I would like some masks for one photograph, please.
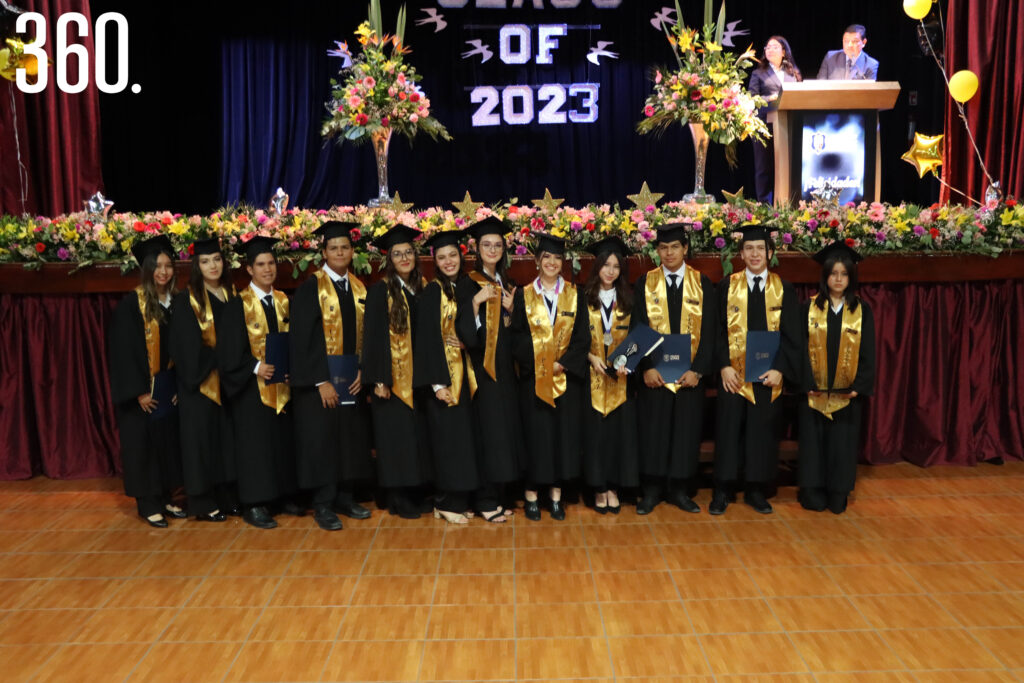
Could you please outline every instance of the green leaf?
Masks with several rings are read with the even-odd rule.
[[[398,38],[400,43],[404,44],[404,37],[406,22],[406,6],[403,4],[400,8],[398,14],[396,30],[396,35]]]
[[[710,25],[712,21],[712,0],[705,0],[704,7],[704,14],[703,25],[706,26]],[[679,18],[680,23],[682,18],[680,13]],[[678,5],[678,0],[677,1],[677,7]]]
[[[725,0],[723,0],[716,24],[714,42],[721,47],[724,34],[725,22]]]
[[[723,276],[724,278],[732,274],[733,268],[732,262],[730,257],[728,253],[723,253],[721,258],[722,262]]]

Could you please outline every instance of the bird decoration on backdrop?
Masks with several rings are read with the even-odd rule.
[[[480,55],[482,57],[481,64],[485,63],[493,56],[493,52],[488,45],[484,44],[482,40],[478,39],[465,41],[467,45],[472,45],[474,49],[462,53],[462,59],[467,59],[476,55]]]
[[[444,30],[448,24],[443,15],[438,13],[437,8],[424,8],[420,11],[425,13],[428,17],[416,20],[415,23],[418,26],[423,26],[429,24],[435,24],[434,32],[436,33]]]
[[[606,48],[613,45],[613,41],[598,41],[596,47],[591,47],[586,58],[587,60],[596,65],[600,65],[599,58],[602,57],[606,57],[610,59],[618,59],[620,53],[608,51]]]

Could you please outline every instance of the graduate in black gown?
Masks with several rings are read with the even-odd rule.
[[[299,287],[292,299],[290,329],[290,383],[296,431],[295,443],[299,487],[312,491],[312,506],[316,523],[325,530],[342,529],[338,513],[357,519],[370,518],[370,511],[355,502],[352,490],[354,483],[373,479],[373,465],[370,449],[370,413],[362,388],[361,371],[341,390],[332,385],[327,356],[360,356],[367,289],[349,269],[354,253],[350,232],[352,224],[330,221],[316,230],[316,235],[322,238],[321,248],[324,260],[322,268]],[[342,393],[355,404],[342,405]]]
[[[799,406],[799,457],[798,466],[799,500],[804,508],[818,512],[827,508],[836,515],[845,511],[849,494],[854,488],[862,424],[863,402],[873,391],[875,372],[875,330],[872,310],[857,294],[858,285],[857,264],[863,257],[840,240],[825,247],[813,257],[822,265],[818,295],[801,306],[802,336],[802,392],[808,396]]]
[[[287,382],[266,383],[274,377],[275,367],[265,361],[265,347],[268,333],[286,333],[289,325],[289,301],[285,294],[272,288],[278,271],[273,246],[280,240],[257,235],[242,245],[252,282],[227,304],[218,331],[218,363],[222,392],[227,398],[234,428],[239,498],[243,508],[243,520],[253,526],[266,529],[277,527],[271,511],[279,510],[300,516],[305,511],[291,500],[297,489],[293,448],[292,417],[289,404],[290,394]]]
[[[137,244],[131,249],[141,268],[141,284],[120,301],[114,313],[108,339],[108,359],[111,393],[118,425],[125,493],[136,499],[138,514],[153,527],[164,528],[168,526],[167,517],[184,518],[186,513],[170,502],[173,490],[181,485],[181,468],[178,433],[178,414],[175,406],[161,405],[163,401],[176,402],[176,398],[153,398],[154,376],[170,368],[169,343],[170,311],[174,289],[174,249],[166,236],[157,236]]]
[[[468,524],[469,495],[479,486],[477,470],[477,442],[471,402],[473,392],[476,388],[475,369],[470,363],[455,329],[457,308],[456,290],[469,280],[462,274],[461,229],[435,232],[425,243],[432,251],[436,275],[419,296],[417,303],[417,326],[414,350],[414,386],[427,389],[434,395],[424,399],[433,457],[433,480],[436,496],[434,515],[454,524]]]
[[[171,355],[175,366],[178,388],[184,485],[188,500],[188,512],[201,521],[222,522],[228,513],[241,514],[237,503],[234,441],[231,422],[223,401],[217,364],[217,327],[228,301],[234,294],[229,269],[225,267],[219,238],[211,238],[194,242],[189,286],[175,297],[170,333]]]
[[[565,520],[565,508],[561,501],[561,484],[579,476],[581,465],[583,404],[586,397],[584,382],[589,380],[587,356],[590,345],[589,318],[586,300],[578,289],[561,275],[564,258],[564,240],[550,235],[538,235],[535,251],[540,274],[532,283],[516,292],[512,317],[513,349],[520,373],[521,408],[527,447],[526,485],[524,511],[529,520],[538,521],[541,517],[538,495],[540,486],[549,488],[551,517],[557,520]]]
[[[778,443],[782,417],[780,397],[784,378],[794,386],[799,386],[799,304],[792,286],[767,269],[775,250],[768,227],[750,224],[741,226],[740,256],[747,268],[722,280],[718,286],[718,315],[716,353],[720,377],[717,402],[716,449],[714,466],[715,488],[709,510],[710,514],[723,514],[741,483],[744,488],[744,501],[760,514],[774,512],[766,496],[776,479],[778,466]],[[779,345],[769,370],[746,382],[747,333],[757,331],[779,332]]]
[[[414,348],[418,298],[423,288],[414,241],[420,234],[418,230],[402,225],[395,225],[372,243],[385,254],[384,278],[371,286],[367,294],[363,349],[363,377],[366,384],[373,387],[371,402],[378,485],[386,490],[389,510],[403,518],[416,519],[425,508],[421,489],[431,481],[430,444],[424,405],[430,394],[414,388]]]
[[[628,336],[633,312],[633,295],[628,283],[627,255],[630,249],[619,237],[609,237],[587,248],[595,257],[590,275],[583,289],[589,317],[590,345],[588,360],[590,364],[589,378],[583,383],[587,393],[584,407],[582,468],[584,481],[594,492],[594,509],[600,514],[621,512],[618,489],[625,487],[636,487],[639,483],[639,457],[635,387],[625,368],[614,369],[608,356]]]
[[[689,247],[688,230],[692,227],[679,222],[658,227],[657,248],[660,265],[640,277],[635,284],[636,311],[634,318],[636,324],[644,324],[663,335],[690,334],[690,369],[679,377],[665,377],[655,368],[651,357],[645,358],[638,367],[643,379],[637,402],[640,419],[640,465],[643,495],[637,506],[637,514],[647,515],[664,499],[689,513],[699,513],[700,509],[692,497],[695,492],[695,479],[698,469],[707,377],[713,372],[717,299],[712,283],[707,277],[685,262]]]
[[[524,453],[524,443],[520,414],[518,384],[512,352],[511,317],[516,286],[508,276],[505,235],[510,231],[500,220],[492,216],[473,224],[467,231],[476,240],[477,260],[475,269],[457,289],[458,309],[456,324],[459,338],[465,345],[475,372],[477,389],[471,401],[479,438],[478,469],[481,485],[475,496],[475,508],[486,522],[502,523],[513,514],[514,503],[508,499],[507,485],[520,479]]]

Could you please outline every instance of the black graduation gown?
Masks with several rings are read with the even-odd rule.
[[[713,382],[717,313],[717,294],[708,276],[701,274],[702,297],[701,341],[690,368],[704,377],[695,388],[680,388],[674,393],[664,387],[651,389],[643,381],[643,373],[654,365],[650,356],[641,362],[637,370],[640,455],[640,470],[642,475],[652,481],[664,484],[670,479],[693,480],[699,465],[706,387],[709,381]],[[666,286],[670,329],[671,334],[680,334],[682,305],[682,284],[676,289]],[[633,325],[650,325],[646,305],[646,273],[635,282]],[[679,378],[663,378],[667,381]]]
[[[414,388],[412,409],[395,395],[385,400],[374,395],[371,399],[374,441],[376,449],[377,480],[380,486],[386,488],[418,487],[431,481],[429,432],[424,409],[426,400],[432,398],[429,394]],[[363,383],[372,390],[378,382],[391,388],[392,378],[387,292],[386,282],[381,280],[368,289],[364,320],[363,366]],[[410,311],[411,334],[415,345],[417,316],[417,297],[403,288]]]
[[[227,397],[227,403],[233,422],[236,449],[239,501],[245,505],[258,505],[294,493],[297,489],[293,451],[291,405],[278,415],[273,408],[264,405],[260,397],[255,370],[258,360],[252,354],[245,324],[243,304],[241,298],[234,298],[226,304],[218,330],[218,363],[223,397]]]
[[[583,441],[582,470],[585,483],[600,493],[609,488],[634,487],[639,484],[639,456],[636,399],[636,381],[632,376],[627,379],[626,401],[606,416],[592,408],[590,374],[592,370],[588,362],[583,383],[584,390],[583,407]],[[604,337],[603,325],[601,329],[590,330],[590,334]],[[613,316],[613,326],[621,324],[617,312]],[[613,349],[605,346],[605,356]]]
[[[151,392],[151,382],[145,338],[144,324],[136,293],[132,291],[119,302],[113,316],[108,339],[108,360],[111,394],[118,426],[125,492],[128,496],[139,498],[165,495],[182,484],[179,442],[179,415],[175,408],[159,419],[153,419],[142,410],[137,401],[138,396]],[[169,325],[165,322],[159,325],[160,347],[160,367],[166,369],[169,364]]]
[[[317,384],[329,380],[326,346],[316,277],[310,277],[296,291],[291,302],[289,330],[291,359],[290,378],[295,426],[295,444],[298,484],[301,488],[316,488],[337,483],[373,479],[373,464],[370,449],[370,414],[365,391],[360,394],[355,405],[323,408]],[[350,288],[338,297],[341,308],[343,349],[354,354],[357,338],[354,296]]]
[[[577,309],[568,349],[558,361],[563,365],[567,378],[565,394],[555,400],[557,406],[553,407],[536,397],[533,341],[525,310],[523,289],[516,290],[512,317],[513,353],[520,372],[520,403],[527,448],[526,477],[530,486],[556,485],[579,476],[581,467],[583,402],[586,392],[583,385],[588,371],[589,325],[586,302],[581,290],[577,287]]]
[[[456,290],[458,305],[456,328],[460,339],[465,345],[475,371],[478,388],[472,399],[472,405],[478,437],[478,472],[482,481],[493,485],[519,480],[525,451],[519,405],[518,386],[513,357],[511,328],[504,323],[511,322],[511,316],[502,309],[495,350],[495,363],[496,379],[492,379],[483,366],[487,334],[485,306],[480,306],[480,329],[473,314],[472,300],[482,287],[468,277],[460,281]]]
[[[442,336],[440,314],[443,292],[439,283],[431,282],[419,296],[417,303],[417,323],[414,354],[414,386],[423,388],[425,408],[429,429],[433,459],[434,484],[439,491],[448,492],[472,491],[478,487],[476,440],[468,372],[464,369],[459,404],[450,406],[437,399],[433,391],[433,385],[452,386],[445,351],[445,341]],[[468,278],[458,280],[456,288],[463,286]]]
[[[756,404],[752,404],[742,395],[725,392],[721,380],[720,370],[730,364],[727,324],[727,303],[730,278],[726,277],[718,284],[717,325],[715,350],[718,379],[715,459],[714,472],[716,484],[727,488],[742,479],[751,484],[764,485],[772,483],[776,478],[778,466],[778,441],[781,428],[782,398],[771,401],[771,389],[760,383],[753,383]],[[780,346],[771,368],[782,373],[786,382],[795,387],[800,383],[799,358],[799,303],[792,285],[783,280],[783,300],[780,318]],[[748,292],[747,331],[767,331],[767,318],[764,300],[766,282],[762,282],[760,292]]]
[[[217,367],[217,349],[203,345],[199,323],[190,303],[189,289],[174,298],[170,336],[171,354],[176,372],[181,429],[182,461],[186,494],[193,497],[211,493],[215,485],[235,481],[236,471],[233,433],[230,419],[223,405],[224,398],[220,406],[200,392],[200,385]],[[209,298],[215,329],[222,319],[226,303],[211,295]]]
[[[800,487],[825,489],[831,493],[848,493],[854,489],[861,432],[861,424],[864,401],[873,392],[876,362],[874,319],[870,307],[861,299],[859,304],[863,309],[857,373],[849,388],[858,393],[846,407],[832,414],[832,421],[808,406],[806,393],[815,388],[808,349],[807,315],[813,300],[805,302],[801,305],[802,337],[802,383],[799,410],[799,437],[798,482]],[[834,314],[829,305],[827,343],[829,388],[838,388],[834,384],[838,360],[843,309]]]

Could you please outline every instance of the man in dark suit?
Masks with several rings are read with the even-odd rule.
[[[816,79],[823,80],[877,80],[879,62],[862,51],[866,43],[866,30],[864,26],[857,24],[846,27],[843,36],[843,49],[828,52],[822,62]]]

